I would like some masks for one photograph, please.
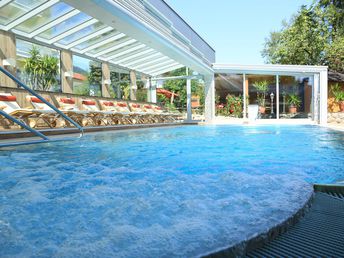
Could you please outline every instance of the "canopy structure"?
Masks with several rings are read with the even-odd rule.
[[[151,76],[156,76],[181,67],[188,66],[201,73],[211,73],[211,65],[215,57],[214,51],[170,8],[162,1],[145,0],[137,1],[106,0],[102,1],[88,0],[79,1],[74,0],[1,0],[0,5],[0,30],[11,31],[19,37],[42,44],[53,45],[58,48],[72,51],[72,52],[142,73]]]

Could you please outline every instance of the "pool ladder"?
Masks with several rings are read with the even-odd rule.
[[[5,147],[21,145],[40,143],[47,142],[65,140],[70,139],[70,137],[61,138],[57,139],[52,139],[48,137],[39,131],[31,127],[25,123],[16,118],[12,116],[0,109],[0,115],[7,119],[12,121],[20,126],[25,129],[29,131],[41,139],[40,140],[22,141],[18,142],[0,143],[0,147]],[[32,89],[27,86],[16,77],[0,65],[0,71],[15,82],[18,86],[28,91],[32,95],[36,97],[47,105],[63,118],[75,126],[79,131],[79,139],[84,135],[84,131],[82,126],[81,126],[72,119],[66,115],[61,111]]]

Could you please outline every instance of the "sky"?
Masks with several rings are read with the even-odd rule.
[[[264,46],[265,38],[269,36],[269,32],[281,29],[283,20],[290,20],[293,14],[297,12],[302,5],[308,5],[312,4],[313,0],[164,0],[216,51],[216,63],[243,64],[263,64],[264,62],[261,52]]]

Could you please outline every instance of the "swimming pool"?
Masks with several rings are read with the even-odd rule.
[[[90,135],[78,140],[0,150],[0,256],[27,257],[115,257],[194,257],[230,246],[279,223],[302,207],[313,191],[310,183],[329,183],[344,180],[344,134],[314,126],[183,126],[179,127],[146,129],[117,132],[107,132]]]

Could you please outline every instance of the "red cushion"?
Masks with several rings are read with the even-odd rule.
[[[141,106],[138,104],[132,104],[132,107],[135,108],[139,108]]]
[[[117,103],[117,106],[122,107],[127,107],[127,104],[125,103]]]
[[[61,97],[60,102],[67,104],[75,104],[75,100],[72,98],[62,98]]]
[[[144,108],[148,109],[152,109],[152,106],[148,105],[144,105]]]
[[[87,105],[96,105],[96,102],[91,100],[84,100],[83,99],[82,104]]]
[[[16,101],[16,96],[8,95],[0,95],[0,101]]]
[[[162,110],[162,108],[160,107],[156,107],[157,110]]]
[[[114,106],[114,103],[109,101],[105,101],[104,103],[103,101],[103,105],[108,106]]]
[[[36,97],[31,97],[31,102],[38,103],[45,103]]]

